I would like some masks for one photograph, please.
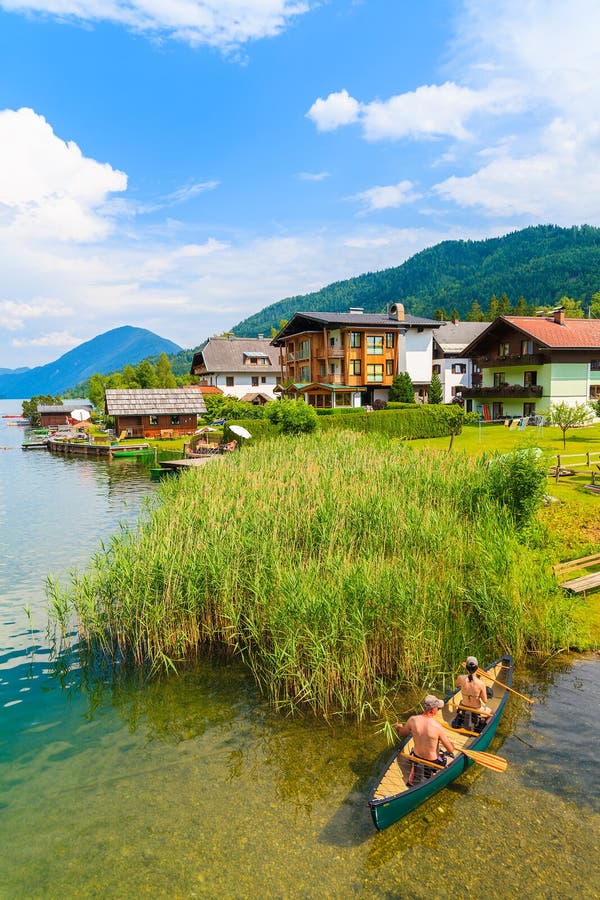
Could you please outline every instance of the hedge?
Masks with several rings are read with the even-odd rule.
[[[319,418],[318,430],[346,430],[383,433],[392,436],[410,439],[445,436],[461,433],[463,413],[460,407],[420,404],[407,404],[404,408],[381,411],[366,412],[362,414],[346,418],[342,417]]]

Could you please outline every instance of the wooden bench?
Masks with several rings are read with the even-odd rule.
[[[600,587],[600,571],[598,571],[560,582],[560,587],[573,593],[582,593],[585,599],[587,591]],[[561,578],[571,572],[600,566],[600,553],[581,558],[556,564],[553,568],[554,573],[557,578]]]

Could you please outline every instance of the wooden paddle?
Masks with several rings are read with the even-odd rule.
[[[443,770],[446,767],[435,762],[418,757],[411,754],[403,753],[398,754],[408,760],[414,763],[420,763],[431,768]]]
[[[535,703],[534,699],[529,698],[494,678],[488,673],[480,668],[477,668],[476,674],[487,678],[500,687],[512,693],[531,704]],[[462,662],[461,666],[466,668],[466,662]]]
[[[470,736],[479,737],[479,733],[471,731],[461,728],[454,728],[450,725],[444,721],[437,719],[437,721],[449,730],[458,733]]]
[[[474,761],[486,767],[498,772],[504,772],[508,766],[508,762],[504,758],[482,751],[475,751],[462,748],[457,748],[457,752],[462,753]]]

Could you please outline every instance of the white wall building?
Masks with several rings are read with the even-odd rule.
[[[463,352],[467,346],[489,327],[490,322],[444,322],[440,328],[433,334],[433,372],[437,372],[441,382],[443,391],[442,398],[442,403],[451,403],[457,393],[461,393],[462,388],[469,388],[473,386],[474,365],[473,360],[464,356]]]
[[[260,335],[257,339],[228,336],[209,339],[203,348],[194,355],[191,368],[191,374],[200,376],[202,382],[221,389],[225,395],[260,403],[265,398],[271,400],[277,399],[273,392],[279,375],[278,350]]]

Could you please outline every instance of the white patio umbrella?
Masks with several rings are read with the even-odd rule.
[[[244,427],[235,425],[229,426],[229,430],[240,437],[246,439],[250,439],[252,436],[250,432],[246,429]]]

